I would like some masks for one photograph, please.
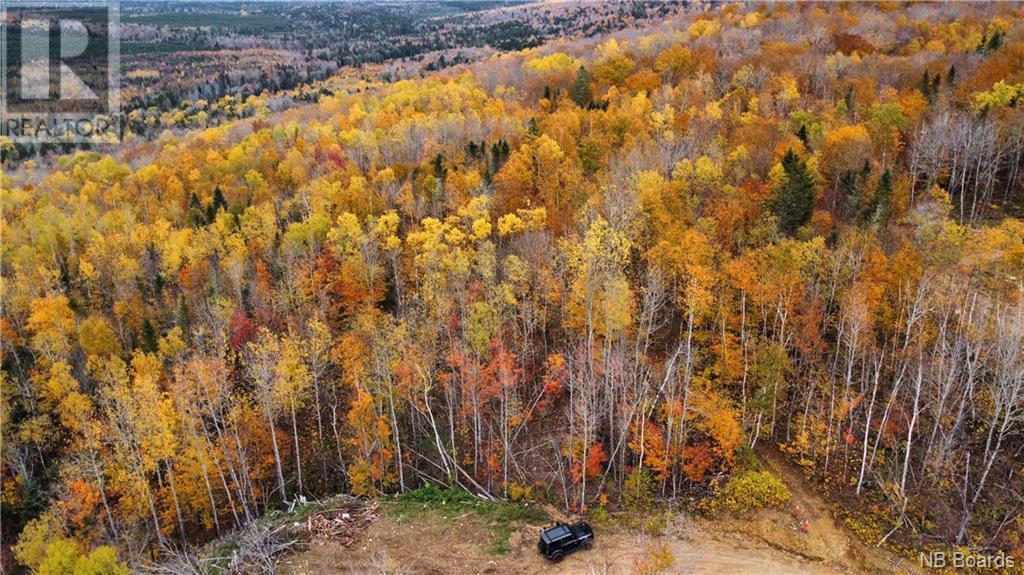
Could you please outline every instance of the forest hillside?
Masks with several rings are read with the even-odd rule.
[[[770,489],[771,476],[746,467],[754,448],[778,448],[846,509],[844,521],[867,542],[910,549],[959,547],[1024,556],[1024,182],[1024,22],[1019,4],[719,4],[647,27],[589,39],[563,40],[398,82],[359,81],[309,104],[116,149],[9,163],[2,173],[2,529],[5,571],[16,562],[35,573],[117,573],[141,568],[170,547],[203,542],[298,500],[340,493],[369,497],[404,493],[428,484],[459,487],[488,499],[541,501],[570,514],[634,505],[743,506],[729,491]]]

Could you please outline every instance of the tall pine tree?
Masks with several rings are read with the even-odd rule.
[[[570,97],[579,107],[584,108],[588,107],[592,101],[593,96],[592,92],[590,76],[586,68],[581,66],[578,71],[577,77],[572,86],[570,92]]]
[[[888,219],[890,211],[893,189],[892,175],[890,170],[886,169],[881,176],[877,186],[872,204],[871,216],[874,222],[883,222]]]
[[[791,235],[809,221],[813,208],[815,194],[814,189],[814,180],[807,168],[806,162],[801,159],[790,149],[783,158],[782,165],[785,174],[785,178],[781,185],[777,188],[770,207],[778,217],[780,230],[787,234]]]
[[[207,208],[207,221],[211,223],[216,220],[216,217],[220,210],[228,211],[229,207],[221,188],[217,185],[214,190],[211,202]]]
[[[189,204],[189,209],[186,215],[186,222],[190,227],[197,228],[205,224],[206,222],[206,216],[199,199],[194,190],[191,194]]]
[[[145,318],[143,322],[139,343],[139,347],[145,352],[150,353],[157,351],[158,347],[158,334],[155,327],[149,318]]]
[[[804,144],[805,148],[809,148],[809,136],[807,128],[805,124],[801,124],[795,135]]]

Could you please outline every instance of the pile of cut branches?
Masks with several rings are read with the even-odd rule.
[[[362,502],[355,500],[341,505],[315,512],[309,515],[306,522],[306,528],[311,542],[321,545],[328,541],[336,542],[345,547],[351,547],[363,532],[371,526],[378,516],[377,504],[369,506]]]

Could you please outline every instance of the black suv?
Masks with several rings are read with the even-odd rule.
[[[545,557],[554,562],[560,562],[568,554],[579,548],[588,549],[592,546],[594,539],[593,529],[585,522],[579,522],[572,525],[560,523],[543,531],[538,542],[538,549]]]

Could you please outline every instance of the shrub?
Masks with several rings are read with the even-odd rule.
[[[672,514],[668,512],[662,512],[649,515],[643,518],[640,523],[640,526],[644,532],[654,535],[662,535],[667,528]]]
[[[747,445],[742,445],[736,449],[735,462],[736,460],[736,468],[739,469],[755,471],[762,471],[764,467],[753,450]]]
[[[665,572],[672,567],[675,561],[675,557],[668,545],[662,542],[649,542],[646,547],[644,556],[637,558],[634,563],[635,572],[639,575],[655,575]]]
[[[606,525],[609,521],[609,515],[607,509],[604,505],[600,505],[588,511],[588,518],[590,523],[596,525]]]
[[[655,485],[655,481],[648,470],[641,468],[637,468],[626,479],[623,492],[623,497],[626,508],[632,511],[645,512],[651,509],[653,502],[653,496]]]
[[[766,507],[778,508],[789,502],[792,496],[789,490],[781,480],[769,471],[759,471],[743,470],[734,475],[724,487],[716,493],[714,507],[731,511],[745,512]]]
[[[533,488],[529,486],[524,486],[512,481],[508,487],[508,495],[511,500],[516,501],[528,502],[534,500]]]
[[[439,487],[433,484],[427,484],[414,490],[402,494],[398,499],[403,502],[437,505],[458,504],[470,504],[476,502],[476,498],[471,494],[461,489],[447,488]]]

